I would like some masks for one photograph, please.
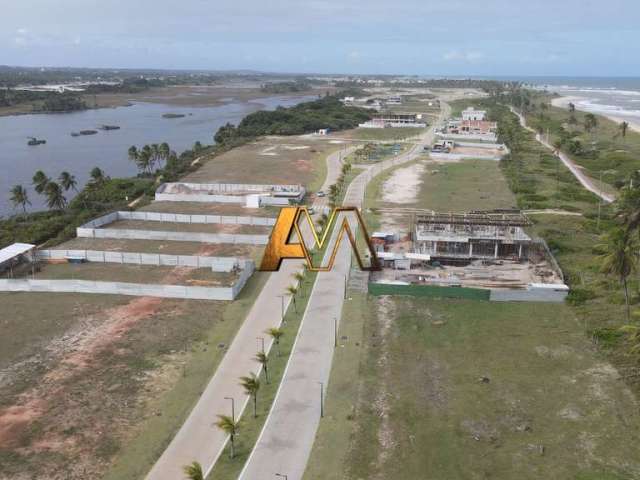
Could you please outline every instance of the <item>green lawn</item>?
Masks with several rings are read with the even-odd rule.
[[[640,453],[635,446],[640,422],[636,400],[611,367],[600,358],[584,335],[569,307],[539,304],[499,304],[484,302],[388,297],[375,298],[351,292],[345,311],[341,335],[353,335],[335,356],[324,417],[304,479],[345,478],[401,478],[411,479],[492,478],[496,479],[583,478],[636,478],[640,473]]]

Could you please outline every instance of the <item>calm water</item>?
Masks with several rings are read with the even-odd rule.
[[[62,114],[41,114],[0,117],[0,216],[7,216],[15,211],[9,200],[11,187],[19,183],[28,188],[33,210],[43,208],[43,199],[35,193],[31,185],[31,179],[35,171],[40,169],[53,178],[57,178],[62,170],[76,175],[80,187],[85,184],[93,167],[98,166],[111,176],[131,176],[137,173],[136,166],[126,157],[129,146],[166,142],[178,153],[192,146],[196,140],[206,144],[213,144],[213,135],[220,126],[228,122],[236,124],[249,113],[263,109],[275,109],[278,105],[291,106],[314,97],[266,97],[250,101],[232,102],[218,107],[184,107],[145,103],[137,103],[130,107],[110,108]],[[96,128],[102,125],[118,125],[122,129],[111,131],[99,131],[98,135],[71,137],[70,132]],[[48,141],[45,145],[27,146],[28,136]],[[161,118],[164,113],[174,113],[187,114],[185,118],[169,119]]]

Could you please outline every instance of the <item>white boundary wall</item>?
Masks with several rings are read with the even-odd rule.
[[[246,259],[234,257],[217,257],[155,254],[131,252],[102,251],[88,250],[39,250],[36,255],[38,260],[77,258],[84,259],[90,262],[161,266],[183,266],[197,268],[210,268],[215,272],[229,272],[236,268],[241,268]]]
[[[0,291],[21,292],[88,293],[125,295],[130,296],[145,296],[169,298],[230,301],[235,299],[253,273],[255,268],[253,261],[247,260],[238,280],[231,287],[207,287],[133,283],[77,280],[0,279]]]
[[[438,152],[430,152],[429,154],[430,158],[437,160],[441,160],[458,161],[468,159],[476,159],[494,161],[499,161],[504,154],[498,155],[469,154],[444,153]]]
[[[77,228],[76,233],[78,237],[85,238],[134,239],[169,241],[188,241],[206,243],[220,243],[264,245],[268,242],[269,235],[229,234],[216,234],[200,232],[181,232],[129,229],[103,229],[104,226],[119,220],[133,220],[201,224],[224,224],[270,226],[275,224],[276,219],[265,217],[254,217],[207,215],[198,215],[170,214],[150,212],[112,212],[112,213],[99,217]]]
[[[234,184],[216,183],[206,184],[177,182],[175,183],[166,183],[159,186],[155,194],[155,201],[181,201],[211,203],[229,203],[246,205],[248,196],[255,195],[260,195],[260,203],[266,205],[278,205],[282,206],[289,205],[292,201],[297,204],[303,199],[306,192],[305,188],[300,185],[254,184]],[[180,185],[189,191],[171,193],[171,190],[177,189]]]
[[[559,284],[554,287],[553,285],[548,285],[544,287],[540,287],[535,285],[528,285],[526,289],[492,289],[490,293],[490,301],[497,301],[495,302],[508,301],[537,302],[560,303],[564,302],[569,290],[564,284]]]

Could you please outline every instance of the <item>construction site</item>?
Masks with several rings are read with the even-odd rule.
[[[527,233],[526,229],[531,226],[530,220],[519,211],[504,211],[474,212],[457,214],[420,211],[413,212],[413,221],[410,235],[403,238],[395,234],[374,233],[379,255],[386,267],[376,275],[372,282],[418,285],[482,288],[497,292],[494,297],[498,299],[526,299],[534,301],[562,301],[568,292],[561,270],[544,241]]]

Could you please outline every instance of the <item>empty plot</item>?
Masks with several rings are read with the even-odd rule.
[[[90,262],[81,264],[44,264],[40,272],[36,273],[35,279],[46,279],[55,280],[68,279],[138,283],[150,284],[197,286],[230,286],[237,277],[235,273],[212,272],[210,268],[173,267],[140,265],[114,264],[94,263]]]
[[[138,210],[143,211],[166,213],[173,213],[199,215],[247,216],[258,217],[277,217],[280,207],[267,206],[259,208],[247,208],[241,205],[205,203],[201,202],[182,202],[156,201]]]
[[[74,238],[55,248],[57,249],[80,250],[100,250],[129,252],[156,253],[172,255],[224,256],[234,257],[255,258],[261,254],[262,247],[240,244],[205,244],[198,242],[181,242],[150,240],[130,239],[108,239]]]
[[[246,225],[226,224],[209,224],[165,222],[148,221],[138,220],[119,220],[106,226],[105,229],[120,229],[143,230],[159,231],[182,232],[222,233],[255,235],[266,234],[270,233],[270,227]]]

